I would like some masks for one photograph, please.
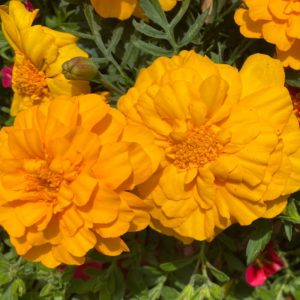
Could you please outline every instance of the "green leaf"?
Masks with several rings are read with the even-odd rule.
[[[157,0],[150,0],[152,1],[146,0],[140,0],[139,3],[139,4],[143,10],[144,14],[151,20],[155,23],[159,25],[163,28],[165,28],[165,29],[169,27],[169,24],[164,12],[160,5],[159,1]]]
[[[168,262],[160,264],[160,267],[163,271],[168,272],[172,272],[184,267],[190,264],[197,259],[197,256],[192,257],[188,258],[187,258],[175,260],[176,261]]]
[[[227,263],[229,271],[230,270],[232,270],[242,272],[244,271],[245,267],[241,260],[237,257],[232,254],[233,253],[228,252],[224,252],[224,257]]]
[[[175,299],[177,298],[179,294],[178,291],[174,288],[168,286],[164,286],[162,289],[161,294],[162,299],[165,300]]]
[[[183,290],[176,300],[190,300],[192,297],[194,293],[194,287],[190,284],[188,284]]]
[[[0,271],[1,269],[0,274],[0,286],[2,286],[8,283],[12,280],[11,275],[10,277],[9,273],[4,272],[1,268]]]
[[[229,280],[230,279],[226,274],[219,270],[211,264],[208,262],[206,262],[206,265],[208,269],[211,273],[217,280],[221,282],[225,282]]]
[[[165,49],[155,45],[147,43],[141,40],[136,40],[135,42],[134,40],[134,45],[141,50],[150,54],[156,57],[161,56],[172,56],[173,52],[173,51]]]
[[[279,217],[282,219],[296,224],[300,224],[300,215],[299,215],[297,207],[295,203],[295,199],[294,198],[290,198],[287,208],[285,210],[283,215]]]
[[[223,290],[219,285],[212,283],[210,285],[210,292],[212,297],[213,295],[213,298],[217,300],[222,299],[224,299]]]
[[[300,88],[300,71],[292,70],[293,69],[289,69],[285,72],[286,74],[286,83],[291,86]]]
[[[197,18],[192,26],[190,26],[188,31],[185,34],[183,38],[179,43],[180,47],[182,47],[192,42],[192,41],[196,36],[200,34],[200,30],[202,27],[204,23],[207,16],[207,12],[197,16]]]
[[[120,25],[113,30],[112,37],[111,39],[107,50],[109,51],[107,52],[112,52],[116,47],[120,41],[122,37],[124,31],[124,27]]]
[[[39,295],[41,296],[39,297],[44,297],[49,295],[53,290],[55,287],[50,283],[46,284],[41,290]]]
[[[269,290],[263,287],[260,287],[256,288],[255,292],[255,296],[259,299],[264,300],[272,300],[276,298],[276,296],[272,290]]]
[[[156,300],[160,298],[164,284],[167,278],[166,276],[162,276],[158,278],[157,279],[157,285],[151,289],[150,289],[148,294],[149,300]]]
[[[285,234],[287,238],[288,241],[291,242],[293,233],[293,224],[291,223],[284,223],[284,228]]]
[[[108,288],[104,285],[103,285],[102,289],[100,291],[99,296],[99,300],[111,300],[113,299],[111,294]]]
[[[24,282],[20,279],[16,279],[7,287],[4,293],[1,297],[1,300],[18,300],[20,295],[21,297],[25,292],[25,286]]]
[[[165,33],[159,30],[158,30],[147,24],[144,21],[138,22],[134,20],[133,21],[133,25],[137,31],[147,36],[158,39],[167,39],[167,37]]]
[[[268,220],[261,219],[256,222],[255,226],[256,226],[255,230],[251,233],[249,242],[248,242],[246,250],[247,262],[247,264],[251,263],[256,257],[266,246],[270,240],[271,239],[272,231],[272,225],[270,221]]]

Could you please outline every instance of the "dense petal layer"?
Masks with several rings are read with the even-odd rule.
[[[158,169],[152,177],[138,187],[139,195],[150,205],[151,225],[157,231],[174,236],[187,243],[194,239],[201,240],[211,240],[215,235],[235,222],[247,226],[260,217],[271,218],[282,212],[287,202],[286,195],[300,189],[299,165],[300,154],[300,134],[298,122],[294,114],[291,99],[284,85],[284,72],[280,62],[265,55],[257,54],[248,58],[240,72],[229,66],[213,64],[208,58],[198,55],[192,51],[185,51],[171,58],[159,58],[149,67],[141,72],[134,87],[122,97],[118,105],[132,124],[142,124],[152,131],[155,137],[154,142],[164,154]],[[255,15],[270,18],[266,12],[257,10]],[[258,1],[248,1],[254,6]]]
[[[0,142],[2,150],[0,156],[0,223],[8,233],[17,252],[29,260],[40,262],[49,267],[54,267],[62,263],[78,265],[84,263],[86,253],[94,247],[108,255],[116,255],[129,250],[120,237],[127,232],[141,230],[149,224],[148,206],[128,191],[149,178],[159,165],[160,151],[153,144],[154,136],[143,126],[127,126],[124,116],[107,105],[103,95],[85,95],[72,98],[64,96],[39,106],[35,106],[19,113],[13,126],[0,130]],[[141,139],[134,142],[130,133],[138,132]],[[151,148],[155,154],[151,155]]]

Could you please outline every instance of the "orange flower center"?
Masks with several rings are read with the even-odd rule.
[[[202,167],[208,163],[217,159],[221,152],[223,148],[223,144],[218,140],[217,136],[213,130],[208,126],[200,126],[202,127],[194,128],[186,134],[176,133],[171,133],[171,138],[170,147],[167,156],[172,159],[174,165],[181,169],[186,169],[196,167]]]
[[[46,78],[44,72],[38,70],[34,64],[29,60],[23,56],[17,55],[16,61],[14,65],[13,71],[12,82],[14,90],[18,92],[22,97],[28,97],[30,102],[32,102],[27,105],[35,105],[43,102],[43,99],[49,97],[49,90],[47,85]]]
[[[41,167],[35,172],[26,174],[26,181],[27,185],[26,190],[28,192],[37,192],[37,193],[41,199],[46,199],[44,200],[52,202],[55,200],[61,184],[63,180],[63,175],[49,170],[48,166],[45,165]]]

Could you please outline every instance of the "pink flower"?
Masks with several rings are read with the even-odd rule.
[[[254,263],[250,264],[246,269],[245,278],[246,276],[246,282],[250,285],[254,287],[260,286],[264,284],[268,277],[285,267],[285,263],[277,254],[274,249],[274,245],[271,241],[266,248],[260,256],[256,259]]]
[[[24,3],[23,3],[26,9],[31,12],[35,9],[30,1],[24,1]]]
[[[2,76],[2,86],[5,88],[10,88],[12,84],[12,72],[13,66],[11,65],[12,66],[4,67],[0,70],[0,72]]]

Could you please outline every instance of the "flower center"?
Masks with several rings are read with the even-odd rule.
[[[26,184],[27,182],[26,191],[29,192],[36,192],[39,198],[44,200],[48,202],[52,202],[55,200],[61,184],[63,180],[63,174],[62,174],[49,170],[49,167],[46,162],[42,161],[36,161],[27,161],[25,165],[26,173]]]
[[[170,147],[167,151],[167,156],[172,159],[174,165],[181,169],[185,169],[197,167],[202,167],[208,163],[217,159],[221,152],[223,148],[223,144],[219,141],[217,136],[210,126],[200,126],[202,127],[194,128],[186,134],[175,133],[171,133]]]
[[[44,72],[40,71],[36,67],[31,61],[20,55],[17,55],[15,64],[13,70],[13,76],[12,80],[13,88],[23,97],[29,97],[31,103],[28,103],[28,105],[35,105],[43,102],[43,99],[49,97],[49,90],[47,85],[46,78]]]

